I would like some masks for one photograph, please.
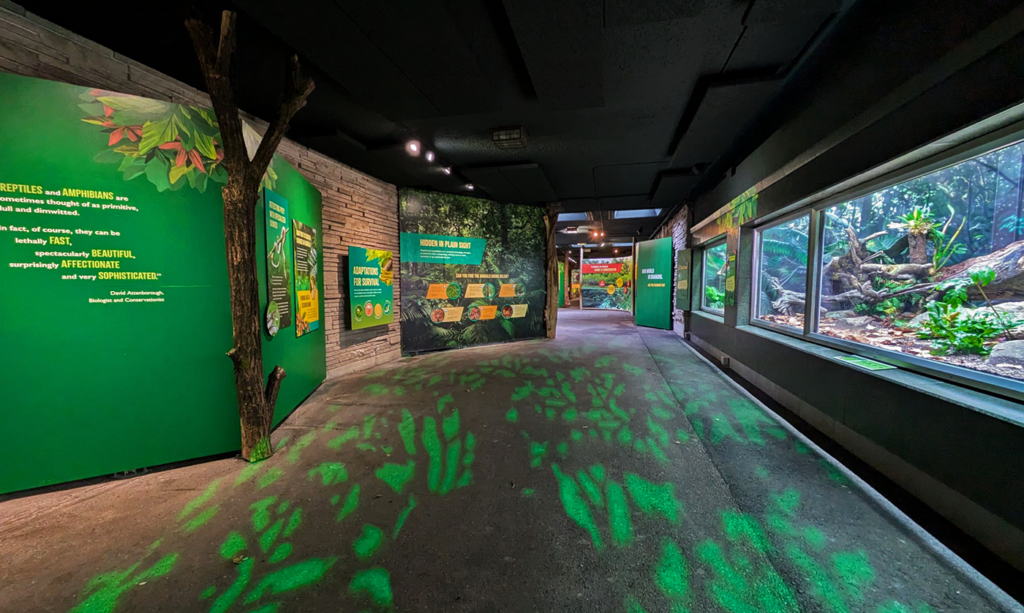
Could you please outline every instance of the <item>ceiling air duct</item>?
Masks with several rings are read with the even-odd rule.
[[[522,149],[526,147],[526,130],[521,126],[515,127],[505,127],[492,129],[492,143],[499,149],[507,150]]]

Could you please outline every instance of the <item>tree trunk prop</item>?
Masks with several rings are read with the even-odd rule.
[[[884,252],[871,252],[863,245],[886,232],[880,232],[859,240],[851,227],[845,229],[850,246],[847,253],[834,260],[822,270],[822,286],[832,290],[821,295],[822,311],[826,305],[841,308],[848,308],[858,304],[876,305],[890,298],[921,294],[927,300],[939,299],[943,292],[937,290],[938,286],[949,281],[970,279],[970,272],[988,268],[995,272],[995,280],[984,289],[989,299],[1011,298],[1024,294],[1024,241],[1017,241],[997,251],[969,259],[934,272],[925,249],[922,256],[921,245],[926,246],[927,237],[907,235],[911,263],[890,265],[873,262]],[[777,279],[768,275],[771,290],[775,295],[772,305],[776,311],[788,315],[804,312],[805,294],[784,289]],[[876,290],[872,281],[876,278],[912,284],[896,290]],[[966,287],[970,299],[983,299],[982,295],[974,283]]]
[[[286,372],[276,365],[264,386],[258,287],[256,261],[256,229],[254,204],[257,200],[262,179],[294,114],[303,107],[314,86],[313,80],[302,76],[297,56],[292,57],[287,70],[286,89],[277,115],[270,124],[254,156],[250,159],[244,143],[243,126],[230,77],[231,64],[236,45],[235,12],[223,11],[219,36],[200,18],[188,18],[185,23],[194,46],[218,122],[228,180],[223,190],[226,249],[232,311],[233,347],[226,353],[233,361],[241,430],[241,455],[246,461],[257,462],[273,454],[270,437],[277,395]]]
[[[546,336],[551,339],[555,339],[557,322],[558,306],[559,278],[558,271],[558,262],[555,238],[556,223],[558,213],[550,206],[545,216],[546,238],[546,285],[547,289],[545,311]]]

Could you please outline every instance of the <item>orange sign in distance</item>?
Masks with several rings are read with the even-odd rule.
[[[448,284],[429,284],[426,299],[448,299],[447,290]]]

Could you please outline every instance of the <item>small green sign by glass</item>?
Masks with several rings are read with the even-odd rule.
[[[393,251],[349,247],[349,275],[348,288],[352,330],[393,323],[394,302],[393,279]]]
[[[840,356],[835,358],[836,360],[872,371],[895,369],[897,367],[859,356]]]

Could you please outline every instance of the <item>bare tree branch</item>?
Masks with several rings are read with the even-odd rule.
[[[286,79],[286,89],[277,115],[270,124],[251,163],[249,170],[249,180],[261,180],[277,149],[293,116],[305,105],[308,97],[314,89],[315,85],[312,79],[302,74],[300,62],[297,55],[293,55],[288,64]]]

